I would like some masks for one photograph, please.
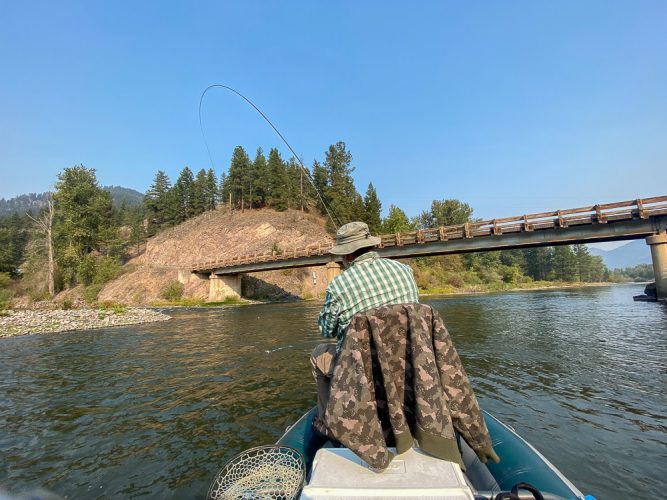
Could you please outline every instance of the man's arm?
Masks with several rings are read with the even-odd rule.
[[[337,333],[337,327],[339,319],[339,304],[334,295],[327,289],[323,308],[319,315],[318,324],[319,329],[322,336],[329,338],[335,337]]]

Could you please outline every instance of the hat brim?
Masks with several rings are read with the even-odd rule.
[[[333,246],[329,251],[330,254],[337,255],[348,255],[353,253],[357,250],[362,248],[373,247],[377,246],[381,241],[379,237],[371,236],[370,237],[348,243]]]

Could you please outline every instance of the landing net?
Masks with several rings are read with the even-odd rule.
[[[305,477],[305,463],[299,452],[293,448],[285,446],[262,446],[247,450],[230,460],[218,474],[211,486],[207,498],[211,500],[240,500],[251,499],[274,500],[288,500],[296,498],[302,489]]]

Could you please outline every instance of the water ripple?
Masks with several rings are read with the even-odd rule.
[[[0,486],[15,491],[43,486],[69,498],[202,498],[219,468],[236,453],[251,446],[274,442],[292,422],[316,401],[307,355],[320,340],[314,331],[319,305],[310,303],[202,310],[177,310],[171,322],[118,329],[3,339],[0,346]],[[429,300],[443,315],[483,406],[522,433],[582,489],[605,499],[650,497],[664,490],[663,472],[667,446],[667,309],[655,304],[637,304],[630,300],[640,287],[614,287],[592,289],[502,294]]]

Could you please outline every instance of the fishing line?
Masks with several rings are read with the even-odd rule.
[[[220,84],[213,84],[206,88],[201,94],[199,104],[199,119],[200,129],[208,154],[211,164],[213,169],[213,162],[209,146],[204,133],[201,113],[203,100],[206,93],[213,88],[220,88],[228,90],[240,97],[253,107],[270,126],[281,139],[293,154],[293,156],[300,165],[308,180],[313,187],[327,214],[337,229],[340,225],[339,219],[333,215],[320,192],[312,178],[310,173],[294,150],[285,138],[262,111],[249,99],[234,89],[228,86]]]

